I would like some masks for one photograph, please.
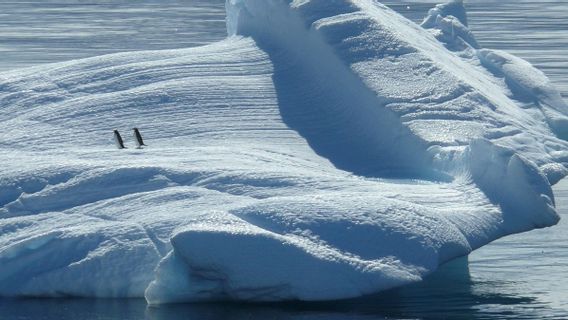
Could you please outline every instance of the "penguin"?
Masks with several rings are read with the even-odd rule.
[[[138,129],[139,128],[133,128],[133,131],[134,137],[136,141],[137,147],[140,148],[143,146],[147,146],[144,143],[143,139]]]
[[[116,145],[118,149],[125,149],[124,143],[122,138],[118,130],[114,130],[114,138]]]

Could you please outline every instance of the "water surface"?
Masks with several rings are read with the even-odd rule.
[[[125,51],[170,49],[198,46],[223,39],[226,35],[224,1],[208,0],[99,0],[86,1],[78,0],[42,0],[16,1],[0,0],[0,71],[46,63],[63,61]]]

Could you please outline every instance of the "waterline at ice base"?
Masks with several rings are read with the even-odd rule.
[[[355,298],[420,281],[441,266],[503,236],[558,223],[552,186],[566,175],[568,160],[568,107],[546,76],[525,61],[502,51],[481,48],[468,26],[467,16],[461,0],[439,5],[429,11],[420,27],[374,0],[230,0],[226,2],[228,39],[210,45],[189,49],[121,53],[0,73],[0,162],[0,297],[145,297],[149,304],[232,300],[256,302],[298,300],[313,301]],[[125,136],[126,149],[117,150],[113,141],[113,130],[127,131],[139,127],[148,146],[138,150],[130,137]]]

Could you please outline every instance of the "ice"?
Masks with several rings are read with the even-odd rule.
[[[451,0],[446,3],[438,4],[434,8],[430,9],[427,15],[421,25],[422,26],[427,29],[436,27],[440,18],[449,18],[457,19],[462,26],[468,27],[468,23],[467,14],[462,0]]]
[[[483,49],[478,51],[478,55],[483,65],[491,71],[499,76],[503,77],[513,94],[517,95],[520,100],[527,100],[540,107],[551,129],[560,137],[564,139],[568,139],[568,106],[561,96],[560,92],[553,86],[548,78],[539,70],[535,68],[528,62],[505,52],[498,50]]]
[[[554,225],[558,221],[551,185],[567,174],[566,104],[544,75],[525,61],[498,50],[481,49],[467,26],[467,17],[461,0],[432,8],[421,28],[373,0],[227,0],[228,39],[198,48],[116,54],[0,73],[0,160],[3,166],[0,182],[0,296],[146,297],[150,304],[220,300],[270,301],[289,300],[322,300],[352,298],[421,280],[442,264],[508,234]],[[137,150],[128,130],[138,126],[148,146]],[[117,150],[113,141],[113,129],[121,131],[128,149]]]

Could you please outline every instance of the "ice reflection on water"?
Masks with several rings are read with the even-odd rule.
[[[6,300],[0,303],[0,319],[115,319],[182,320],[192,319],[215,320],[275,319],[304,319],[308,320],[329,319],[490,319],[534,319],[538,318],[563,319],[561,314],[555,316],[550,312],[545,304],[538,302],[536,298],[521,293],[517,294],[503,293],[500,287],[511,285],[505,280],[489,280],[479,281],[472,278],[467,259],[463,258],[445,266],[425,282],[394,290],[377,295],[349,301],[312,303],[258,304],[215,303],[209,304],[187,304],[147,307],[144,300],[98,300],[82,299],[60,300],[42,299],[24,300]],[[11,315],[6,318],[1,315]]]

